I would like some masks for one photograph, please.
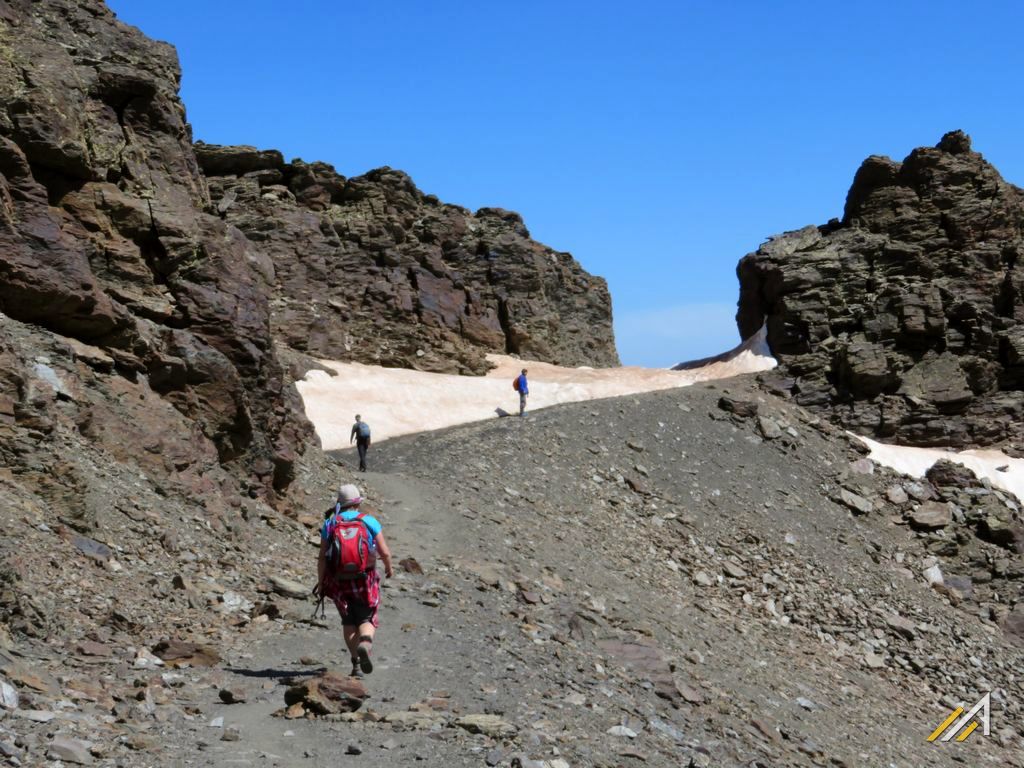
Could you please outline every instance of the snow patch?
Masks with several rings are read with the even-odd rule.
[[[1013,494],[1020,500],[1024,502],[1024,459],[1011,458],[1001,451],[989,449],[974,449],[957,452],[941,448],[922,448],[891,445],[877,442],[869,438],[853,435],[870,449],[869,458],[898,472],[918,478],[923,478],[934,463],[940,459],[946,459],[969,468],[980,478],[987,478],[993,486]]]
[[[296,385],[305,403],[306,414],[315,427],[325,451],[349,447],[350,428],[357,413],[371,426],[374,441],[518,413],[518,394],[512,389],[512,381],[522,368],[529,369],[529,412],[554,405],[682,387],[702,382],[770,369],[777,364],[768,351],[763,330],[735,348],[700,365],[690,364],[683,370],[626,367],[599,369],[587,367],[571,368],[491,354],[487,358],[497,366],[485,376],[459,376],[324,360],[318,361],[337,375],[313,369]]]

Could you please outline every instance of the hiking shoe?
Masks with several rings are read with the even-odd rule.
[[[363,678],[363,673],[359,666],[359,663],[357,659],[352,659],[352,669],[350,673],[350,677],[357,678]]]
[[[360,643],[357,647],[357,653],[359,666],[362,672],[369,675],[373,670],[373,665],[370,656],[370,645],[367,643]]]

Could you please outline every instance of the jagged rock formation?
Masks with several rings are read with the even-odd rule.
[[[174,49],[117,22],[109,10],[94,2],[12,0],[0,5],[0,100],[5,108],[0,112],[0,309],[5,315],[0,403],[5,403],[4,432],[55,419],[54,397],[80,405],[84,398],[69,395],[61,373],[86,379],[86,388],[105,395],[94,420],[119,423],[108,432],[98,431],[95,439],[143,464],[146,453],[161,453],[160,442],[182,440],[188,448],[169,461],[174,472],[207,470],[207,446],[256,496],[283,490],[294,476],[294,461],[311,433],[273,350],[267,297],[273,272],[242,234],[208,212],[209,194],[192,150],[190,133],[177,92],[180,74]],[[35,342],[47,351],[50,374],[41,377],[24,322],[46,330]],[[166,420],[162,407],[132,408],[153,393],[184,417]],[[70,419],[84,433],[84,413]],[[4,445],[19,437],[4,434]]]
[[[485,352],[515,353],[525,357],[567,365],[617,366],[611,322],[611,304],[605,280],[588,275],[570,255],[533,242],[519,214],[491,207],[472,212],[421,193],[406,174],[385,167],[348,180],[325,163],[285,162],[280,152],[198,144],[195,149],[219,214],[246,235],[272,262],[276,277],[272,303],[272,331],[292,348],[315,356],[434,371],[478,373],[486,370]]]
[[[530,241],[517,215],[492,209],[471,214],[421,194],[403,174],[384,170],[346,181],[322,164],[285,163],[279,153],[194,146],[178,91],[180,73],[174,49],[118,22],[105,5],[89,0],[0,0],[0,459],[17,472],[25,497],[84,517],[73,524],[89,531],[133,499],[100,494],[86,504],[98,466],[134,467],[161,493],[180,494],[190,502],[214,488],[221,492],[204,501],[215,517],[226,499],[263,499],[284,507],[298,458],[314,438],[282,358],[280,340],[301,352],[435,369],[481,371],[484,351],[509,351],[568,363],[615,364],[605,282],[587,276],[571,258]]]
[[[969,137],[959,130],[945,135],[936,147],[915,149],[902,163],[874,155],[861,164],[848,195],[843,219],[775,237],[740,261],[737,271],[741,286],[737,322],[745,339],[767,322],[769,346],[780,362],[779,369],[766,377],[774,389],[791,393],[800,405],[829,411],[835,420],[854,431],[913,445],[984,445],[1021,439],[1024,408],[1024,277],[1017,265],[1024,246],[1024,195],[971,148]]]

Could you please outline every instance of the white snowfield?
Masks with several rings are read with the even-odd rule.
[[[351,426],[357,413],[369,424],[375,441],[518,413],[518,396],[511,384],[522,368],[527,368],[530,390],[528,412],[559,404],[689,386],[696,383],[766,370],[776,366],[766,342],[765,328],[727,353],[673,370],[626,367],[603,369],[564,367],[500,355],[487,356],[497,366],[485,376],[459,376],[324,360],[318,361],[337,375],[313,369],[297,386],[325,451],[349,447]],[[938,458],[954,460],[1024,501],[1024,460],[1010,458],[998,450],[974,450],[957,453],[940,448],[915,448],[890,445],[859,437],[871,450],[870,459],[900,472],[920,479]]]
[[[958,452],[940,448],[921,448],[898,446],[880,443],[865,437],[855,436],[870,449],[869,459],[912,477],[922,478],[936,461],[943,458],[971,469],[980,478],[987,478],[993,486],[1013,494],[1020,500],[1024,501],[1024,459],[1011,458],[1001,451],[986,449],[974,449]]]
[[[487,356],[497,366],[484,376],[459,376],[324,360],[318,361],[337,375],[312,369],[297,386],[325,451],[350,446],[350,430],[356,413],[371,426],[374,441],[492,418],[505,414],[518,415],[519,396],[511,382],[526,367],[530,390],[527,412],[558,404],[682,387],[705,381],[770,369],[777,365],[767,346],[764,328],[731,351],[700,367],[680,371],[631,367],[602,369],[564,367],[500,355]]]

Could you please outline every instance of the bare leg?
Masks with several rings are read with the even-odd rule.
[[[354,625],[343,625],[343,635],[345,643],[349,651],[351,659],[355,661],[357,657],[356,650],[358,644],[358,640],[360,632],[360,626]]]
[[[361,624],[358,628],[359,636],[357,639],[356,651],[355,655],[358,659],[360,669],[365,673],[369,674],[373,669],[372,661],[370,659],[370,654],[375,633],[375,627],[370,622]]]

